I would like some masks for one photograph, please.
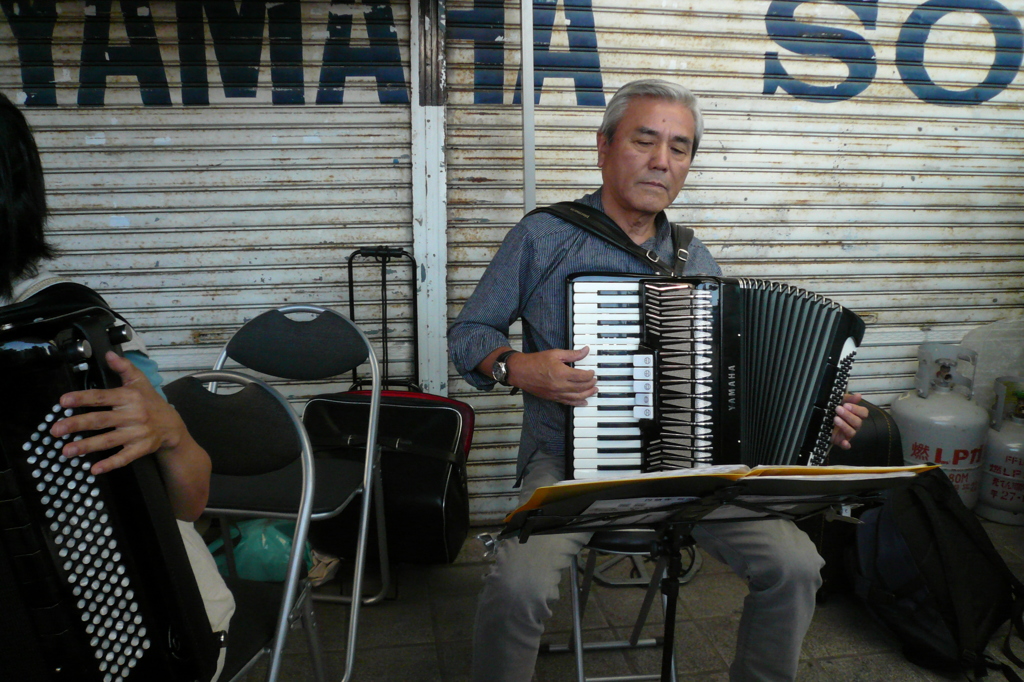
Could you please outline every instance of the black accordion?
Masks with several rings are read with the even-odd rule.
[[[215,671],[220,645],[212,631],[160,476],[152,457],[144,457],[125,467],[96,477],[90,473],[91,465],[111,452],[65,460],[59,453],[66,441],[49,435],[52,423],[73,413],[61,409],[58,398],[67,391],[120,386],[120,379],[102,361],[104,353],[126,340],[128,329],[92,290],[70,282],[53,285],[23,302],[0,308],[0,677],[6,680],[109,682],[209,680]]]
[[[634,275],[587,273],[568,277],[568,338],[574,350],[588,345],[591,353],[574,367],[596,371],[598,392],[585,407],[572,407],[566,430],[568,476],[576,479],[614,477],[659,470],[727,464],[788,465],[822,464],[829,448],[835,410],[844,395],[853,359],[865,331],[863,320],[834,301],[794,287],[765,280],[709,277],[671,278]]]

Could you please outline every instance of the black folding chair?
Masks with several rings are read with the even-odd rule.
[[[370,394],[365,437],[357,443],[366,455],[362,461],[322,458],[316,459],[317,477],[312,520],[319,521],[335,518],[364,489],[374,491],[362,501],[367,510],[370,497],[374,499],[382,587],[376,594],[361,599],[363,605],[370,605],[382,601],[390,588],[390,575],[379,468],[378,435],[382,381],[382,371],[368,339],[354,322],[334,310],[314,305],[290,305],[261,313],[238,329],[225,346],[214,366],[214,370],[224,368],[229,361],[271,377],[296,381],[320,380],[333,378],[354,370],[368,360],[370,367]],[[240,488],[236,482],[214,476],[208,512],[217,513],[222,502],[232,508],[249,496],[248,486]],[[264,481],[260,491],[278,506],[287,505],[287,499],[281,501],[278,475],[293,481],[298,476],[297,467],[293,467]],[[356,471],[362,477],[365,463],[371,462],[372,453],[374,465],[371,478],[367,476],[366,487],[351,491],[351,482]],[[366,543],[359,539],[356,549],[360,590],[352,593],[360,595]],[[360,512],[360,529],[368,520],[369,515]],[[310,320],[297,319],[302,315],[314,315]]]
[[[236,600],[236,610],[229,629],[227,653],[221,680],[239,679],[264,654],[271,656],[267,679],[272,682],[278,678],[283,648],[289,627],[294,618],[301,620],[307,635],[314,670],[319,681],[325,682],[326,675],[318,641],[309,592],[303,573],[303,552],[313,506],[314,469],[311,446],[300,421],[288,402],[265,382],[238,372],[206,371],[181,378],[163,387],[167,397],[181,415],[193,437],[209,453],[215,474],[245,481],[256,480],[293,463],[299,464],[300,476],[290,490],[294,504],[288,517],[296,520],[285,583],[264,583],[230,577],[226,580]],[[220,509],[218,513],[242,517],[261,516],[267,512],[254,502],[238,509]],[[203,384],[212,381],[240,386],[242,390],[226,394],[211,393]]]
[[[351,600],[344,680],[350,679],[354,665],[360,605],[382,601],[390,586],[380,478],[380,457],[377,437],[381,397],[380,368],[368,338],[354,323],[335,311],[317,306],[295,305],[264,312],[242,326],[228,341],[213,370],[221,370],[229,360],[247,369],[272,377],[303,381],[325,379],[346,373],[368,361],[372,379],[368,410],[360,443],[364,456],[359,460],[317,458],[314,466],[311,520],[331,519],[360,499],[352,595],[362,595],[372,503],[376,508],[377,532],[383,584],[379,593],[371,597]],[[212,477],[207,514],[222,517],[294,518],[295,503],[304,478],[301,463],[293,462],[281,468],[252,476],[238,476],[216,471]],[[314,315],[310,321],[289,316],[296,315]],[[231,535],[227,532],[224,544],[229,545]],[[209,389],[218,390],[214,379]]]

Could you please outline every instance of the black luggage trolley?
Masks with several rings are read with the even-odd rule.
[[[348,257],[349,317],[355,321],[354,259],[367,258],[380,264],[381,298],[381,359],[384,388],[380,412],[378,442],[382,449],[381,474],[388,553],[391,560],[412,563],[449,563],[455,560],[469,532],[469,506],[466,462],[471,445],[475,418],[472,407],[463,402],[421,391],[417,363],[419,351],[416,308],[413,304],[413,369],[410,378],[390,378],[389,359],[387,269],[393,262],[408,262],[412,269],[414,304],[416,261],[410,253],[400,247],[378,246],[359,248]],[[369,403],[368,378],[361,379],[354,369],[350,391],[314,397],[307,405],[302,417],[316,454],[322,457],[356,457],[362,435],[350,433],[349,424],[365,424]],[[335,518],[313,523],[308,536],[316,549],[337,556],[349,556],[355,545],[356,515],[344,512]],[[389,385],[405,390],[390,390]]]

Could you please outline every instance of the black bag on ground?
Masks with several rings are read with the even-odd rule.
[[[904,655],[915,664],[934,669],[963,671],[982,678],[989,668],[1001,668],[1009,680],[1021,680],[1012,670],[984,654],[993,633],[1010,619],[1012,623],[1004,645],[1004,654],[1019,667],[1021,663],[1008,648],[1014,625],[1022,633],[1021,612],[1024,607],[1024,586],[1011,572],[973,513],[966,508],[945,473],[938,468],[918,476],[908,485],[889,491],[884,505],[865,511],[857,530],[856,551],[851,563],[856,592],[866,605],[902,642]]]
[[[425,393],[386,390],[382,396],[378,441],[381,447],[381,480],[389,558],[394,561],[424,564],[453,562],[469,533],[469,500],[466,461],[474,425],[473,409],[466,403]],[[318,396],[308,403],[302,415],[316,457],[347,457],[361,460],[364,454],[369,395],[362,390]],[[358,526],[357,501],[334,518],[310,523],[309,540],[314,549],[336,556],[347,557],[353,554]],[[371,519],[371,557],[376,551],[376,517]]]
[[[864,399],[859,404],[867,407],[869,414],[853,439],[849,451],[834,446],[828,454],[825,466],[844,465],[874,467],[903,466],[900,432],[889,413]],[[826,562],[822,572],[823,584],[818,594],[819,600],[824,601],[831,594],[852,591],[852,585],[846,565],[846,555],[856,542],[856,524],[826,520],[825,515],[820,514],[797,522],[798,527],[805,531],[814,543],[818,552]],[[864,509],[854,509],[853,516],[858,517]]]

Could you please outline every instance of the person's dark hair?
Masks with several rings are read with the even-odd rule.
[[[44,177],[38,150],[30,128],[22,112],[0,92],[0,297],[10,297],[14,282],[24,276],[33,274],[40,260],[54,258],[56,252],[46,241],[44,230],[47,214]]]
[[[676,83],[658,79],[646,79],[631,82],[621,87],[613,96],[606,108],[602,122],[598,132],[603,135],[610,141],[633,99],[648,97],[678,103],[689,109],[694,119],[695,130],[690,159],[694,157],[702,137],[704,128],[702,114],[697,97],[686,88]]]

